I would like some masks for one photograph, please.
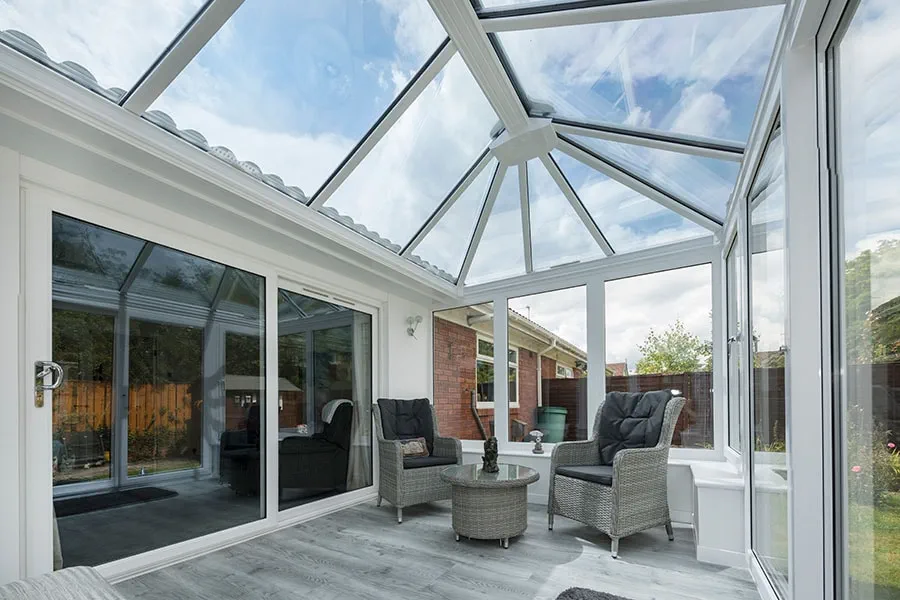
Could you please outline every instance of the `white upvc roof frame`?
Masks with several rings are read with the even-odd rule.
[[[238,196],[297,226],[323,235],[365,259],[341,257],[350,264],[383,275],[383,271],[374,270],[371,261],[411,278],[433,292],[443,295],[459,295],[456,286],[349,229],[240,171],[207,153],[198,152],[192,146],[146,120],[127,111],[79,84],[64,77],[8,46],[0,44],[0,84],[60,114],[149,155],[171,166]],[[26,114],[19,114],[16,108],[0,105],[1,112],[55,135],[61,136],[74,144],[133,170],[143,173],[168,185],[175,185],[163,176],[115,155],[44,122],[36,122]],[[215,198],[202,195],[191,189],[184,189],[188,193],[214,204],[220,204]],[[297,237],[306,243],[318,248],[311,240]]]
[[[465,281],[486,226],[491,214],[503,180],[509,169],[510,168],[498,162],[492,177],[491,182],[482,207],[478,221],[474,230],[462,265],[457,280],[457,287],[460,295],[465,285]]]
[[[777,5],[785,4],[784,0],[646,0],[639,2],[612,2],[599,0],[595,3],[589,2],[570,3],[578,8],[566,8],[566,2],[561,2],[509,8],[482,9],[478,12],[486,32],[490,33],[606,22],[665,17]]]
[[[209,0],[182,30],[141,78],[122,99],[120,103],[125,109],[139,115],[146,111],[224,25],[238,9],[245,0]]]

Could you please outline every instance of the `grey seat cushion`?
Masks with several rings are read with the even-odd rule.
[[[430,401],[426,398],[414,399],[410,400],[382,398],[378,400],[384,438],[388,440],[405,440],[420,437],[425,438],[429,453],[433,455],[434,433],[434,427]]]
[[[631,448],[647,448],[656,446],[659,440],[667,403],[673,397],[670,390],[633,393],[627,392],[608,392],[601,411],[601,419],[598,437],[600,465],[612,465],[615,454],[621,450]]]
[[[413,469],[426,467],[455,465],[457,461],[452,457],[428,456],[421,457],[408,457],[403,459],[403,469]]]
[[[612,486],[613,472],[613,467],[606,465],[588,465],[580,466],[570,465],[557,467],[556,474],[608,486]]]

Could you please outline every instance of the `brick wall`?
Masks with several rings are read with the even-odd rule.
[[[470,407],[471,393],[476,384],[476,330],[434,316],[433,332],[434,346],[434,402],[441,434],[464,439],[482,439]],[[527,349],[519,349],[519,406],[510,410],[510,431],[523,428],[525,432],[533,430],[535,409],[537,405],[537,354]],[[490,435],[494,416],[494,409],[479,409],[478,413],[486,430]],[[513,426],[512,420],[521,421],[524,425]],[[552,365],[552,372],[555,377],[555,361],[549,361]],[[544,364],[546,369],[547,361],[546,357]]]
[[[553,359],[543,356],[541,359],[542,379],[554,379],[557,377],[556,372],[557,361]]]

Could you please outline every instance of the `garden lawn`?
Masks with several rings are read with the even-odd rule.
[[[874,584],[876,588],[874,596],[875,600],[886,600],[890,598],[900,598],[900,493],[890,493],[881,505],[874,507],[852,505],[850,511],[850,568],[852,580],[852,587],[869,588]]]

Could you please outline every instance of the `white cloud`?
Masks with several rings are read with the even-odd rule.
[[[586,289],[583,285],[578,287],[509,299],[509,308],[529,318],[543,327],[583,350],[587,348],[586,334],[587,326]]]
[[[712,299],[711,268],[708,264],[607,282],[605,291],[606,307],[606,360],[610,363],[627,361],[629,370],[633,370],[641,354],[638,347],[645,339],[651,328],[661,333],[678,319],[683,322],[687,330],[706,342],[712,339],[711,322]]]
[[[161,2],[122,0],[96,0],[89,2],[78,0],[0,0],[0,29],[17,29],[35,39],[55,62],[73,61],[89,69],[102,86],[129,89],[150,66],[202,4],[202,0],[168,0]]]

